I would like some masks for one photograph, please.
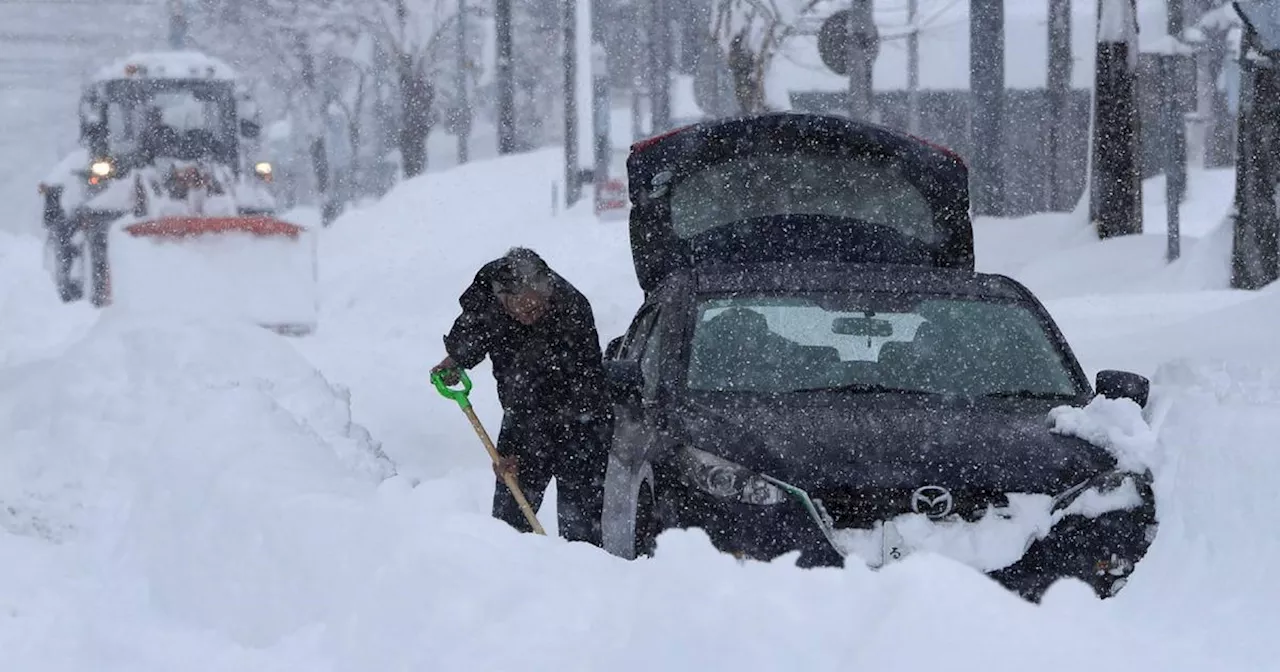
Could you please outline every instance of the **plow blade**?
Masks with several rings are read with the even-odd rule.
[[[201,217],[167,217],[131,224],[125,227],[126,232],[135,237],[182,239],[207,235],[231,233],[245,233],[259,237],[284,237],[295,239],[305,230],[301,226],[271,217],[256,215],[251,216]]]
[[[111,242],[112,301],[167,312],[178,311],[245,319],[283,334],[304,335],[314,331],[318,314],[316,233],[309,228],[269,216],[253,215],[245,216],[169,216],[125,224],[116,231]]]

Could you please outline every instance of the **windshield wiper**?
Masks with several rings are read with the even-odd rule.
[[[852,383],[848,384],[810,388],[801,388],[792,391],[799,392],[826,391],[839,392],[904,394],[919,395],[937,395],[941,393],[928,390],[892,387],[879,384],[872,384]]]
[[[1045,400],[1056,399],[1067,400],[1075,398],[1075,395],[1053,392],[1047,392],[1028,390],[1007,390],[986,393],[980,396],[987,398],[1035,399],[1041,399]]]

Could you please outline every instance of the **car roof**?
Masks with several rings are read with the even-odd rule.
[[[964,270],[888,264],[884,265],[804,262],[800,263],[765,263],[708,265],[689,272],[696,293],[715,293],[741,291],[825,291],[836,289],[859,291],[909,291],[919,293],[954,294],[997,299],[1025,300],[1033,296],[1020,282],[1003,275]]]

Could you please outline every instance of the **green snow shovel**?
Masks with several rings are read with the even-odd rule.
[[[476,415],[469,400],[469,394],[472,384],[465,370],[457,369],[462,388],[451,388],[444,381],[444,371],[435,372],[431,376],[432,382],[441,395],[458,403],[484,445],[495,466],[499,463],[500,457],[492,441]],[[509,473],[503,473],[503,480],[514,496],[525,517],[535,532],[545,536],[545,532],[519,486],[515,476]]]

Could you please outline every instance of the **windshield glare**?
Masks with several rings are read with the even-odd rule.
[[[682,179],[673,187],[671,199],[671,219],[676,234],[686,239],[740,221],[779,215],[814,215],[853,220],[866,224],[883,226],[914,239],[935,242],[940,234],[935,227],[932,209],[925,195],[906,178],[892,161],[864,156],[845,156],[806,152],[759,154],[735,157],[702,169]]]
[[[1034,312],[1019,303],[972,299],[923,297],[908,302],[898,298],[889,306],[870,297],[860,300],[843,297],[838,308],[802,297],[772,298],[741,297],[704,300],[698,305],[687,384],[694,391],[778,393],[826,389],[889,390],[973,397],[990,395],[1069,396],[1077,395],[1076,381]]]

